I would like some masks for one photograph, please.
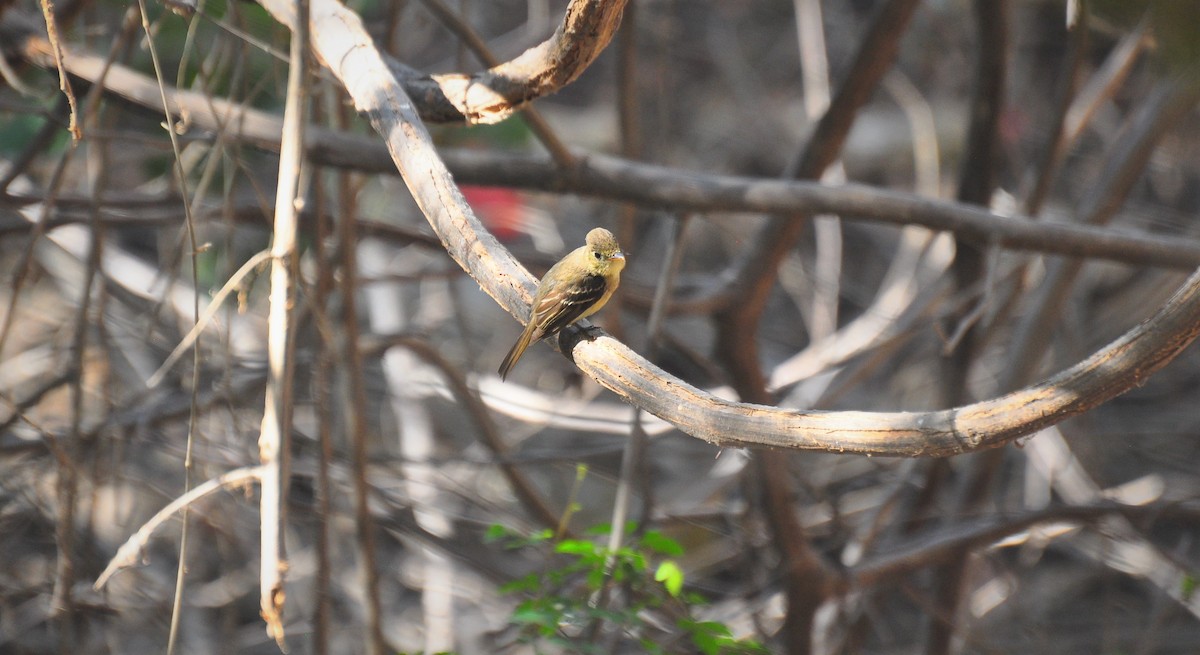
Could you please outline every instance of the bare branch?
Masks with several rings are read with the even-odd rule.
[[[463,183],[577,194],[671,210],[751,212],[811,215],[823,213],[837,214],[847,221],[863,220],[900,225],[915,225],[950,232],[967,239],[1012,249],[1109,260],[1133,264],[1189,269],[1200,265],[1200,243],[1173,237],[1155,237],[1122,230],[1035,221],[1027,216],[998,214],[982,208],[858,184],[826,185],[809,181],[790,181],[692,172],[593,153],[576,152],[581,165],[566,171],[549,158],[499,153],[447,150],[442,154],[455,179]],[[282,121],[278,116],[193,92],[168,89],[173,115],[187,114],[193,128],[200,130],[232,129],[244,143],[277,152]],[[397,170],[384,145],[365,136],[310,126],[307,131],[307,153],[312,162],[362,171],[395,174]],[[105,84],[108,91],[138,105],[163,111],[154,81],[130,69],[114,64]],[[85,53],[70,53],[65,63],[70,74],[97,80],[105,59]]]
[[[260,610],[267,632],[281,649],[286,649],[283,616],[285,597],[284,574],[288,567],[285,542],[292,419],[292,382],[295,357],[290,356],[296,292],[298,215],[303,198],[304,150],[304,129],[307,123],[309,96],[308,75],[309,25],[300,20],[291,41],[289,70],[270,253],[271,261],[268,325],[267,376],[264,410],[258,444],[261,467],[260,524]],[[309,11],[307,0],[292,2],[303,18]]]
[[[261,466],[251,466],[230,471],[197,486],[164,507],[145,523],[122,545],[93,585],[99,591],[113,575],[123,569],[136,565],[154,531],[175,513],[215,491],[227,487],[239,486],[258,481],[261,477]]]
[[[722,446],[758,446],[896,456],[943,456],[998,446],[1096,406],[1136,385],[1174,357],[1200,333],[1200,277],[1197,273],[1155,315],[1085,361],[1041,383],[1001,397],[958,408],[932,412],[832,412],[796,411],[727,401],[708,394],[672,376],[609,337],[577,342],[578,334],[569,335],[561,344],[583,371],[609,389],[694,436]],[[453,258],[504,308],[518,318],[526,314],[534,286],[533,278],[480,224],[462,198],[409,101],[391,77],[356,15],[329,0],[314,3],[313,20],[321,24],[313,43],[326,62],[339,62],[332,72],[341,79],[358,107],[386,139],[393,157],[416,200]]]
[[[433,122],[461,122],[491,124],[501,121],[535,98],[554,93],[576,79],[607,46],[619,26],[621,14],[627,0],[572,0],[565,12],[563,21],[549,39],[509,61],[475,74],[452,73],[429,76],[392,61],[387,62],[406,93],[418,106],[423,119]],[[292,4],[283,0],[261,0],[261,4],[280,22],[294,29],[296,22]],[[326,59],[325,63],[332,69],[342,68],[343,63]]]

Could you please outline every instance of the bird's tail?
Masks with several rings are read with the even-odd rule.
[[[531,319],[530,325],[526,328],[503,360],[498,370],[499,375],[503,380],[533,340],[534,327]]]

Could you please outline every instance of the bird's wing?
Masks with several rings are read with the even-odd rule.
[[[556,333],[577,320],[592,306],[606,294],[608,283],[602,275],[586,275],[576,284],[560,284],[548,290],[538,303],[534,311],[533,319],[537,325],[538,338]]]

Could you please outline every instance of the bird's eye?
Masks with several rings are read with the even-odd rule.
[[[602,254],[598,251],[594,251],[593,254],[596,259],[600,259],[602,258]]]

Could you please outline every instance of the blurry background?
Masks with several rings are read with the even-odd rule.
[[[295,344],[285,623],[290,652],[364,652],[377,622],[388,652],[801,652],[800,642],[821,653],[1191,653],[1200,641],[1200,602],[1194,596],[1200,551],[1200,356],[1194,347],[1130,394],[1009,448],[946,460],[886,460],[833,454],[721,451],[633,411],[545,345],[532,346],[505,384],[493,373],[521,327],[447,257],[395,173],[383,172],[357,144],[379,144],[327,73],[313,79],[311,122],[337,131],[344,164],[313,163],[302,224]],[[269,246],[278,155],[261,139],[179,122],[184,186],[180,185],[136,4],[59,1],[59,36],[69,56],[115,62],[108,94],[88,95],[99,69],[72,77],[83,139],[73,144],[38,5],[0,1],[0,44],[8,58],[0,99],[0,545],[0,653],[165,652],[179,563],[181,521],[175,512],[100,592],[92,585],[129,536],[190,487],[256,465],[264,396],[268,269],[254,266],[223,303],[197,345],[155,376],[205,306],[248,259]],[[1058,222],[1091,223],[1198,244],[1200,144],[1193,71],[1200,40],[1197,2],[1093,2],[1069,29],[1064,1],[631,1],[617,39],[577,82],[533,104],[567,146],[693,172],[777,179],[793,175],[828,101],[881,32],[898,31],[899,53],[870,93],[826,182],[848,181]],[[1187,276],[1186,266],[1065,259],[856,217],[794,217],[806,225],[782,263],[753,341],[770,402],[796,408],[914,411],[952,407],[1014,390],[1079,361],[1152,314]],[[730,285],[772,217],[747,211],[688,212],[537,188],[518,165],[545,152],[520,116],[492,126],[431,125],[478,216],[536,276],[598,224],[615,230],[629,258],[620,293],[597,322],[673,374],[726,396],[747,398],[745,373],[730,367],[720,321],[741,302]],[[190,506],[186,582],[177,614],[179,653],[279,652],[258,614],[258,492],[250,477],[227,482]],[[208,0],[189,21],[154,3],[149,16],[166,86],[282,115],[288,33],[255,3]],[[476,71],[483,67],[427,2],[351,2],[382,49],[421,72]],[[446,4],[505,61],[547,38],[562,19],[565,1],[462,1]],[[570,535],[603,547],[606,523],[635,521],[623,542],[647,559],[604,583],[604,558],[588,560],[554,545]],[[367,444],[370,522],[355,511],[353,435]],[[780,519],[765,506],[780,491],[804,545],[803,562],[779,543]],[[826,568],[821,588],[789,589],[785,571],[817,560]],[[664,560],[679,565],[686,593],[675,595],[652,579]],[[911,20],[870,31],[879,10],[915,3]],[[662,329],[653,339],[647,322],[660,285],[668,284]],[[786,478],[764,483],[754,458],[771,459]],[[193,260],[183,206],[189,203],[199,249]],[[189,484],[183,468],[189,432],[194,436]],[[338,224],[356,221],[353,244]]]

